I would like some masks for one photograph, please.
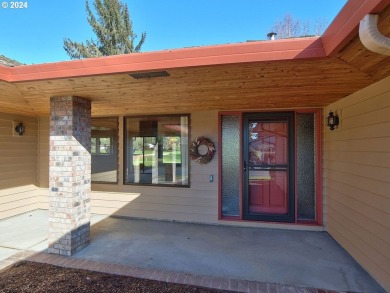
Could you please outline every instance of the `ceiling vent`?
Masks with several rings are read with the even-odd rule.
[[[168,72],[164,71],[156,71],[152,72],[146,72],[134,73],[128,74],[135,79],[153,78],[160,77],[165,77],[170,76]]]

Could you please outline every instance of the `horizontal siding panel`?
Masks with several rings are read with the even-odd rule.
[[[20,171],[21,170],[29,171],[31,173],[32,170],[33,174],[36,170],[34,169],[37,167],[36,164],[36,160],[33,161],[19,162],[19,164],[6,164],[2,165],[2,169],[0,169],[0,176],[2,177],[4,173],[11,173],[11,176],[15,171],[15,173]],[[11,178],[15,178],[14,176]]]
[[[218,190],[218,186],[215,182],[211,183],[207,181],[208,182],[195,182],[191,183],[191,189],[193,192],[200,193],[206,193],[208,192],[212,194],[216,194]],[[215,175],[214,177],[216,177]]]
[[[3,176],[0,177],[0,188],[5,189],[19,187],[21,186],[34,184],[35,185],[36,178],[31,176],[29,173],[30,176],[28,177],[20,177],[18,178],[14,177],[10,179],[3,179]]]
[[[217,157],[216,154],[211,162],[205,165],[200,164],[193,162],[191,162],[191,166],[190,171],[191,169],[191,175],[197,175],[212,174],[216,174],[216,173],[218,169],[218,165],[216,161],[217,161]],[[214,161],[215,159],[215,163]]]
[[[14,144],[29,143],[36,143],[38,142],[38,138],[34,136],[24,136],[26,135],[21,136],[3,135],[2,137],[1,133],[1,129],[0,132],[0,141],[7,142],[16,143]]]
[[[20,164],[25,162],[25,160],[23,159],[12,157],[0,157],[0,166],[10,165],[15,164]],[[30,161],[36,161],[36,158],[29,158]]]
[[[122,208],[139,210],[156,211],[168,212],[177,213],[175,212],[184,213],[204,215],[208,215],[217,214],[215,207],[213,207],[182,205],[175,204],[175,205],[170,204],[154,203],[148,203],[138,202],[137,200],[127,203],[126,202],[93,200],[91,202],[91,207],[105,207],[121,209]]]
[[[37,204],[37,208],[42,209],[49,209],[49,190],[46,188],[38,188],[37,191],[37,198],[36,196]]]
[[[381,109],[390,108],[390,101],[388,98],[390,91],[386,90],[384,92],[376,94],[375,96],[360,102],[356,103],[344,108],[342,112],[343,118],[349,118],[353,117],[357,118],[359,116],[364,117],[365,115],[369,115],[374,112],[380,111]],[[388,122],[386,115],[381,115],[382,119],[384,116]],[[355,121],[357,125],[361,122]]]
[[[336,194],[339,192],[343,194],[351,195],[354,198],[359,201],[376,209],[381,210],[385,212],[390,212],[390,198],[379,195],[357,188],[353,185],[349,185],[343,182],[332,180],[330,187]],[[335,193],[331,192],[333,193],[329,193],[329,196],[331,196]]]
[[[383,231],[383,229],[390,231],[386,226],[389,215],[387,212],[380,211],[375,209],[360,202],[355,201],[350,197],[348,197],[339,193],[336,193],[328,198],[330,206],[335,205],[342,205],[345,209],[344,213],[349,213],[353,214],[354,213],[366,221],[372,223],[372,226],[376,226],[376,228],[371,228],[375,231]],[[390,243],[390,239],[389,241],[390,234],[388,235],[381,235],[382,238]],[[375,212],[375,214],[371,213]],[[332,192],[332,190],[329,191]]]
[[[129,185],[99,184],[92,184],[92,192],[103,192],[126,193],[139,193],[143,195],[156,196],[170,196],[187,197],[210,198],[218,198],[214,191],[210,194],[204,192],[198,192],[191,189],[193,188],[179,187],[168,187],[146,186]]]
[[[369,218],[364,214],[353,206],[347,206],[335,196],[329,198],[329,205],[331,205],[330,214],[336,213],[336,216],[340,214],[352,224],[351,229],[357,233],[360,232],[361,238],[368,243],[374,247],[384,255],[390,259],[390,228],[384,223],[378,224],[376,221]]]
[[[212,174],[211,173],[209,174],[191,174],[191,182],[193,182],[195,184],[205,184],[209,186],[216,185],[217,185],[218,181],[218,177],[216,173]],[[210,175],[214,175],[213,182],[210,182]]]
[[[218,202],[214,199],[203,199],[188,197],[164,196],[139,196],[135,195],[131,196],[112,196],[105,194],[101,194],[91,193],[91,200],[93,205],[101,205],[105,202],[118,202],[119,204],[126,203],[130,204],[134,202],[141,204],[145,204],[146,206],[150,204],[159,204],[179,206],[187,206],[208,207],[212,206],[216,208]]]
[[[174,220],[184,222],[207,223],[217,223],[217,215],[204,215],[184,213],[176,213],[160,211],[138,210],[128,209],[124,209],[118,210],[114,208],[100,207],[91,207],[91,212],[98,214],[119,216],[123,217],[144,218],[150,219],[165,220]]]
[[[370,151],[362,152],[350,152],[342,150],[338,152],[324,152],[324,162],[328,165],[333,161],[342,162],[346,162],[370,166],[375,166],[387,168],[389,167],[390,157],[390,152],[368,152]]]
[[[16,195],[22,193],[35,192],[37,191],[37,187],[35,185],[29,184],[31,185],[26,185],[18,186],[13,188],[9,188],[5,189],[6,188],[0,189],[0,197],[3,196]]]
[[[36,203],[37,209],[43,209],[48,210],[49,208],[49,201],[48,197],[44,197],[38,196],[36,200]]]
[[[122,193],[110,192],[92,191],[91,193],[91,197],[92,199],[103,200],[126,201],[131,201],[141,196],[141,194],[139,193]],[[162,198],[166,198],[170,196],[176,198],[179,196],[171,195],[162,195],[156,196],[146,195],[142,195],[142,196],[155,198],[157,199],[156,201],[160,200],[160,202]]]
[[[0,137],[14,137],[14,140],[24,141],[29,138],[33,138],[36,140],[38,132],[36,129],[28,128],[28,126],[27,125],[23,125],[25,126],[25,131],[23,135],[21,136],[15,133],[13,127],[9,128],[0,128]]]
[[[347,173],[357,176],[385,182],[390,183],[390,168],[374,166],[365,166],[357,163],[353,163],[343,162],[334,161],[334,162],[329,163],[328,168],[330,170],[336,170],[340,172]]]
[[[385,137],[381,138],[372,138],[356,139],[346,140],[342,138],[339,140],[332,140],[331,142],[327,143],[325,151],[333,152],[331,151],[337,152],[341,150],[351,152],[377,152],[381,153],[389,151],[390,141],[390,137]]]
[[[32,125],[37,124],[37,118],[32,116],[26,116],[13,114],[5,113],[0,113],[0,120],[20,121],[23,121],[24,124],[30,124]]]
[[[37,145],[37,144],[33,142],[27,143],[25,142],[17,144],[16,143],[8,142],[4,142],[0,141],[0,150],[12,150],[23,151],[27,149],[32,149],[36,151]]]
[[[35,163],[36,165],[37,159],[34,157],[21,158],[19,157],[1,157],[0,160],[0,166],[4,166],[20,164],[29,163]]]
[[[0,215],[0,219],[4,219],[6,218],[15,216],[20,214],[29,212],[34,210],[37,209],[37,205],[35,204],[36,203],[32,204],[24,206],[20,206],[14,209],[1,212]]]
[[[364,264],[364,268],[369,272],[371,272],[371,274],[380,284],[385,285],[387,284],[389,279],[390,279],[390,275],[383,270],[380,265],[379,265],[363,252],[360,249],[360,242],[355,239],[350,239],[348,235],[344,233],[344,230],[340,223],[338,223],[336,219],[330,216],[330,221],[335,224],[330,227],[328,231],[340,244],[343,247],[349,252],[355,260],[361,264]]]
[[[14,202],[18,202],[23,201],[29,202],[31,198],[36,198],[37,194],[36,195],[36,190],[34,190],[30,191],[21,193],[6,195],[0,196],[0,208],[1,210],[1,205],[10,203]]]
[[[335,229],[339,228],[344,228],[343,231],[344,235],[350,242],[355,243],[359,243],[359,247],[354,248],[356,249],[355,253],[358,255],[364,255],[372,261],[377,264],[378,267],[386,273],[386,275],[390,275],[390,266],[388,266],[390,259],[382,254],[376,247],[377,246],[372,246],[360,237],[362,232],[360,229],[355,230],[345,229],[348,227],[344,226],[342,222],[346,220],[341,213],[337,212],[328,216],[332,219],[340,226],[334,227]]]
[[[24,150],[3,150],[2,153],[3,156],[12,157],[16,159],[20,159],[21,158],[26,159],[36,160],[37,156],[37,149],[35,148],[27,148]]]
[[[390,117],[386,116],[389,111],[390,105],[390,100],[388,103],[389,105],[385,108],[381,108],[375,111],[369,112],[349,118],[345,118],[345,111],[343,111],[343,121],[342,123],[343,129],[353,128],[357,128],[369,126],[373,126],[377,124],[382,124],[388,122],[390,122]],[[364,105],[367,109],[370,105]]]
[[[390,137],[390,122],[386,121],[386,122],[369,125],[362,126],[354,128],[344,128],[344,126],[342,123],[343,131],[337,131],[333,133],[334,139],[337,140],[341,140],[362,139],[373,138]]]
[[[1,114],[0,115],[0,128],[12,128],[14,124],[13,125],[13,121],[9,120],[6,120],[2,119]]]
[[[8,128],[0,127],[0,140],[5,138],[1,138],[5,136],[7,137],[8,136],[12,136],[14,132],[12,128]]]
[[[27,206],[32,206],[36,204],[36,200],[35,195],[34,197],[30,197],[25,199],[22,199],[17,201],[13,201],[5,203],[2,203],[0,206],[0,213],[11,210],[14,210],[20,207]]]
[[[151,205],[155,207],[160,206],[167,206],[171,205],[176,208],[177,206],[179,210],[181,206],[187,206],[202,210],[203,211],[205,207],[207,208],[211,208],[214,214],[217,209],[217,199],[213,198],[202,198],[185,196],[187,197],[168,195],[140,195],[136,193],[125,193],[103,192],[98,192],[94,191],[90,193],[91,199],[91,206],[110,207],[118,208],[128,204],[131,205],[135,202],[142,209],[149,209]],[[48,189],[41,189],[38,191],[39,197],[39,202],[44,203],[48,202]]]
[[[335,170],[329,170],[327,177],[330,182],[334,181],[343,182],[349,185],[353,185],[357,188],[367,191],[367,193],[373,193],[384,196],[384,197],[388,197],[389,192],[390,188],[390,184],[388,183],[371,179],[357,176],[347,173],[339,172]],[[327,185],[331,187],[331,184]]]
[[[0,182],[4,182],[4,181],[8,180],[21,179],[19,183],[23,183],[23,180],[30,179],[30,181],[29,183],[35,182],[36,178],[35,177],[34,170],[33,172],[30,170],[23,170],[18,169],[21,171],[16,171],[1,173],[0,180]],[[1,187],[1,183],[0,184]]]
[[[45,172],[44,174],[40,174],[38,175],[39,177],[39,187],[44,187],[48,188],[49,186],[49,174]]]

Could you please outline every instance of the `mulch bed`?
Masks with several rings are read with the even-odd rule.
[[[138,278],[102,273],[79,269],[64,268],[52,265],[26,261],[22,261],[0,271],[0,293],[17,292],[57,292],[76,292],[80,293],[85,292],[155,292],[161,293],[165,292],[174,293],[192,292],[203,293],[220,293],[229,291],[205,288],[201,287],[164,282]]]

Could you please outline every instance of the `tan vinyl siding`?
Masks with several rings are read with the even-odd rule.
[[[37,195],[36,191],[37,171],[38,133],[38,118],[10,114],[0,113],[0,208],[0,219],[9,217],[36,209],[36,199]],[[21,136],[14,132],[14,128],[21,120],[25,126],[25,133]]]
[[[39,120],[39,155],[38,186],[40,187],[44,187],[48,188],[49,184],[49,137],[50,121],[49,117],[40,117]]]
[[[328,129],[324,130],[325,143],[324,150],[324,182],[326,197],[327,230],[362,266],[390,292],[390,77],[351,95],[327,107],[325,113],[331,110],[339,114],[341,123],[338,129],[332,132]]]

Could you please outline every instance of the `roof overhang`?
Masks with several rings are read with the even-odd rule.
[[[143,53],[136,53],[104,57],[45,64],[32,65],[9,68],[0,68],[0,78],[6,81],[11,82],[33,81],[40,80],[64,78],[72,78],[88,76],[122,73],[164,70],[178,68],[232,64],[258,62],[287,60],[325,57],[325,52],[320,38],[302,38],[298,39],[289,39],[276,41],[264,41],[222,45],[169,50]]]
[[[0,112],[9,112],[31,115],[47,115],[49,111],[49,98],[53,96],[76,95],[92,100],[93,115],[125,115],[147,113],[172,113],[216,109],[220,110],[274,108],[319,107],[325,106],[387,76],[390,70],[390,58],[370,52],[363,47],[358,37],[358,26],[361,19],[366,13],[380,13],[379,26],[385,36],[390,34],[388,23],[390,19],[390,0],[350,0],[343,8],[322,37],[250,42],[215,46],[199,47],[104,57],[45,64],[19,66],[11,68],[0,66]],[[144,79],[134,79],[128,74],[152,71],[167,71],[170,76]]]

